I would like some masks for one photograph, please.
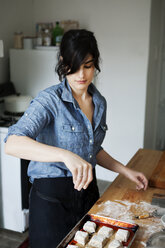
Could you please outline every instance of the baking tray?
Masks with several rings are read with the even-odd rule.
[[[88,214],[84,216],[77,224],[68,234],[60,243],[57,247],[58,248],[63,248],[67,247],[68,244],[72,244],[74,245],[77,243],[74,240],[75,233],[79,230],[82,230],[84,223],[89,220],[95,222],[98,228],[104,225],[113,228],[116,232],[119,228],[127,230],[131,233],[127,242],[123,242],[123,246],[126,247],[130,248],[135,238],[139,227],[137,224],[133,224],[128,222],[122,221],[115,219],[98,215],[92,214]],[[84,246],[79,246],[82,247]]]

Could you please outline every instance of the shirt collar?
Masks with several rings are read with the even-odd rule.
[[[63,101],[65,101],[74,103],[74,97],[73,97],[71,88],[67,80],[68,79],[64,79],[62,83],[62,89],[63,89],[61,97]]]
[[[91,83],[88,88],[88,92],[92,95],[94,104],[99,106],[101,109],[103,107],[100,101],[101,101],[101,95],[93,83]]]

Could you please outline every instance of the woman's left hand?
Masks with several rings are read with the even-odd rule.
[[[146,190],[148,185],[148,181],[144,174],[140,172],[132,170],[133,169],[128,169],[127,167],[127,174],[125,176],[132,181],[136,183],[136,189],[139,190]]]
[[[125,166],[118,161],[111,157],[107,152],[102,149],[97,155],[96,160],[97,158],[97,164],[98,164],[105,168],[115,172],[123,175],[132,181],[136,183],[136,189],[138,190],[142,190],[140,189],[146,190],[148,185],[148,181],[146,177],[145,177],[143,173],[136,171],[133,170]]]

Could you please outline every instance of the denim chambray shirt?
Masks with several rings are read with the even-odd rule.
[[[96,164],[96,154],[102,149],[101,145],[103,141],[107,129],[106,120],[106,102],[104,97],[103,97],[92,83],[88,86],[88,91],[92,96],[94,105],[93,126],[83,112],[81,110],[77,102],[74,98],[70,87],[66,79],[58,85],[54,85],[40,92],[36,98],[32,100],[28,108],[18,122],[10,127],[9,126],[8,134],[4,141],[6,142],[9,135],[27,136],[38,141],[39,142],[71,151],[77,154],[85,160],[92,164],[94,168]],[[30,177],[30,181],[33,182],[34,178],[57,177],[73,176],[63,162],[44,162],[30,161],[28,169],[28,174]]]

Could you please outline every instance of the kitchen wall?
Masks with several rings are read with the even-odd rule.
[[[107,100],[108,107],[107,118],[107,123],[109,128],[103,146],[109,153],[117,159],[126,164],[138,149],[143,147],[144,131],[145,104],[146,98],[147,72],[149,44],[150,14],[151,0],[86,0],[82,1],[78,0],[59,0],[50,0],[16,1],[5,1],[5,6],[10,6],[14,7],[16,3],[23,10],[23,5],[27,6],[27,11],[15,18],[14,25],[7,33],[10,37],[17,28],[21,28],[26,31],[30,30],[33,34],[36,22],[46,22],[66,19],[71,19],[78,20],[81,28],[86,28],[94,31],[100,49],[102,61],[101,66],[102,71],[96,81],[97,86]],[[104,169],[98,167],[97,174],[99,178],[112,181],[117,174],[108,172]],[[24,23],[20,26],[20,19]]]
[[[9,52],[9,48],[13,47],[14,36],[14,32],[19,31],[23,31],[25,35],[31,35],[33,26],[32,23],[32,17],[33,13],[32,8],[32,4],[33,0],[0,0],[0,39],[3,40],[4,44],[4,58],[0,58],[0,83],[3,83],[9,80],[9,60],[8,56]]]

